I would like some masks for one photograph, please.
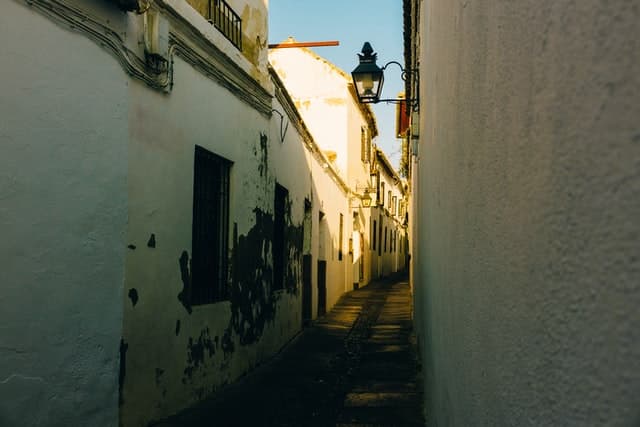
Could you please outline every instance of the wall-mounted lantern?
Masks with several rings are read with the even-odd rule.
[[[353,193],[352,200],[359,200],[359,204],[349,206],[355,208],[364,207],[362,208],[367,208],[371,207],[372,199],[370,193],[374,191],[367,185],[361,186],[356,184],[356,190],[358,193]]]
[[[359,64],[351,73],[360,103],[377,103],[382,89],[384,79],[383,70],[376,65],[377,54],[373,50],[369,42],[365,42],[362,50],[362,54],[358,54],[359,60]]]
[[[352,77],[358,98],[361,103],[376,103],[380,102],[395,103],[405,103],[410,106],[412,111],[417,111],[418,107],[418,99],[408,98],[384,99],[380,99],[382,88],[384,81],[384,71],[389,65],[394,64],[399,66],[402,72],[401,77],[404,81],[408,75],[418,76],[417,70],[413,70],[405,69],[398,61],[391,61],[387,63],[382,67],[378,67],[376,63],[377,55],[373,50],[369,42],[365,42],[362,49],[362,53],[358,54],[359,60],[359,64],[352,72]]]
[[[368,192],[365,192],[363,196],[361,197],[362,205],[363,207],[368,208],[371,206],[372,200],[372,199]]]

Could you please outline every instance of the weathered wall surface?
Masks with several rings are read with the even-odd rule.
[[[122,417],[124,425],[138,425],[170,415],[208,395],[224,384],[231,382],[277,350],[299,330],[301,325],[299,297],[304,199],[310,190],[310,176],[293,169],[291,165],[305,166],[304,152],[281,148],[278,115],[271,121],[176,57],[174,67],[175,87],[169,98],[136,82],[131,83],[129,195],[131,202],[127,240],[128,246],[126,291],[137,297],[125,300],[125,324],[123,337],[127,347],[122,394]],[[233,162],[230,185],[229,300],[191,307],[180,298],[190,274],[188,266],[192,248],[193,169],[195,144]],[[284,290],[272,291],[273,204],[276,181],[289,189],[288,235],[293,243],[287,262],[291,275]],[[290,165],[277,171],[273,166],[276,160]],[[147,244],[152,235],[156,241],[152,248]],[[185,253],[187,262],[180,262]]]
[[[510,425],[636,426],[640,421],[638,398],[640,391],[640,263],[639,251],[640,210],[640,5],[633,1],[491,1],[423,1],[421,71],[420,213],[418,279],[424,290],[416,304],[423,311],[422,342],[430,401],[426,412],[437,426]]]
[[[266,46],[267,42],[268,30],[267,2],[264,0],[227,0],[227,4],[238,16],[242,21],[242,53],[252,64],[260,69],[265,74],[268,63]],[[215,3],[208,0],[186,0],[186,2],[196,11],[205,18],[209,18],[209,6],[212,5],[212,13],[215,13]],[[231,42],[222,41],[222,46]],[[227,25],[231,28],[231,23],[224,23]],[[168,0],[174,3],[176,0]]]
[[[347,177],[348,163],[348,113],[347,104],[350,96],[345,83],[345,79],[336,67],[307,49],[301,48],[275,49],[269,53],[269,59],[295,101],[296,105],[318,145],[324,150],[331,151],[338,156],[334,163],[343,177]],[[333,126],[325,126],[328,121]]]
[[[0,426],[59,426],[85,425],[117,426],[117,410],[119,345],[122,322],[122,299],[125,251],[124,234],[127,217],[127,85],[125,75],[117,62],[88,39],[63,29],[19,2],[4,1],[0,15],[0,83],[0,252],[2,260],[0,274]],[[119,13],[111,19],[116,21],[123,15]]]

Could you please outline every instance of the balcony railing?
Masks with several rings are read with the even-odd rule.
[[[240,50],[242,50],[242,21],[238,14],[231,8],[225,0],[208,0],[208,21],[212,24],[235,46]]]

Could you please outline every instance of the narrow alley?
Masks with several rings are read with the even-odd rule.
[[[243,426],[423,426],[422,397],[419,371],[412,328],[410,288],[405,278],[395,277],[374,282],[367,287],[345,294],[330,312],[300,334],[281,353],[236,383],[223,389],[212,398],[154,425],[158,427]]]
[[[0,363],[0,427],[317,427],[640,426],[640,0],[324,0],[3,0],[0,15]]]

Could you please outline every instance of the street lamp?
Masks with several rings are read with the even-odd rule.
[[[356,186],[356,192],[353,193],[352,200],[355,201],[359,199],[360,203],[359,205],[351,206],[350,207],[358,208],[359,207],[367,208],[371,207],[372,199],[371,195],[372,189],[367,185],[362,186],[358,184]]]
[[[376,103],[380,102],[395,103],[406,103],[412,107],[412,110],[416,111],[418,106],[418,99],[407,98],[387,99],[380,99],[382,88],[384,81],[384,71],[389,65],[394,64],[400,67],[402,73],[401,78],[405,81],[408,74],[417,76],[417,70],[411,70],[405,69],[398,61],[390,61],[380,68],[376,65],[377,54],[373,50],[369,42],[365,42],[362,49],[361,54],[358,54],[359,60],[359,64],[351,73],[355,88],[358,98],[361,103]]]
[[[368,192],[365,192],[363,196],[361,197],[362,205],[365,208],[369,208],[371,205],[372,199]]]
[[[373,50],[369,42],[365,42],[362,50],[362,54],[358,54],[359,60],[359,64],[351,73],[360,103],[374,103],[378,102],[384,80],[383,69],[379,68],[376,63],[377,55]]]

